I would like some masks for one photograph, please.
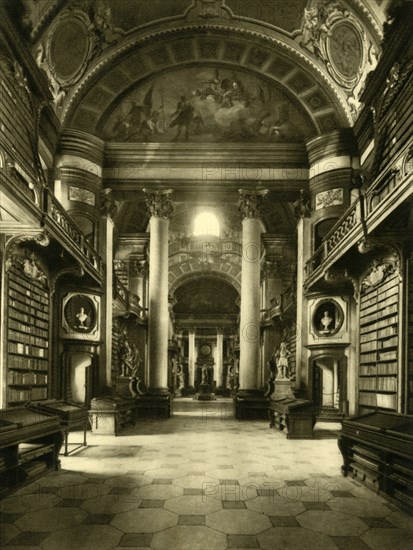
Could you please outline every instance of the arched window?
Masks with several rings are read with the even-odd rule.
[[[217,217],[211,212],[202,212],[195,218],[193,232],[194,236],[200,236],[207,235],[220,237],[220,226]]]

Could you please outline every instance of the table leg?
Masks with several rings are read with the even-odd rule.
[[[68,456],[68,428],[66,428],[64,432],[65,445],[65,449],[64,456]]]
[[[86,436],[87,426],[87,422],[86,420],[83,424],[84,433],[84,437],[83,446],[87,446]]]

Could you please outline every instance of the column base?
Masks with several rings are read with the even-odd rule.
[[[264,395],[264,390],[251,389],[253,390],[239,390],[234,398],[235,412],[235,418],[238,420],[245,420],[268,419],[268,409],[269,401]]]
[[[136,403],[136,411],[138,417],[155,418],[169,418],[171,415],[171,394],[167,388],[154,388],[150,389],[149,388],[147,393],[137,398]]]

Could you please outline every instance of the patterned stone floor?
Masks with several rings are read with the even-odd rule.
[[[354,481],[340,476],[341,459],[335,439],[294,441],[269,428],[267,422],[238,422],[233,419],[231,402],[202,403],[175,401],[175,416],[168,420],[142,420],[116,437],[89,434],[87,447],[62,460],[62,471],[47,475],[1,502],[0,547],[9,550],[106,550],[116,548],[168,550],[281,549],[395,550],[413,548],[413,519],[379,496]],[[76,442],[76,434],[71,434],[71,440]]]

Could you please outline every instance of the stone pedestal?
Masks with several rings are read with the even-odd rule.
[[[201,383],[199,386],[198,391],[196,394],[195,399],[205,401],[214,400],[216,399],[215,394],[211,392],[211,387],[209,383]]]
[[[287,398],[296,399],[291,389],[292,384],[291,380],[287,379],[276,379],[274,382],[275,387],[273,392],[269,398],[276,401]]]

